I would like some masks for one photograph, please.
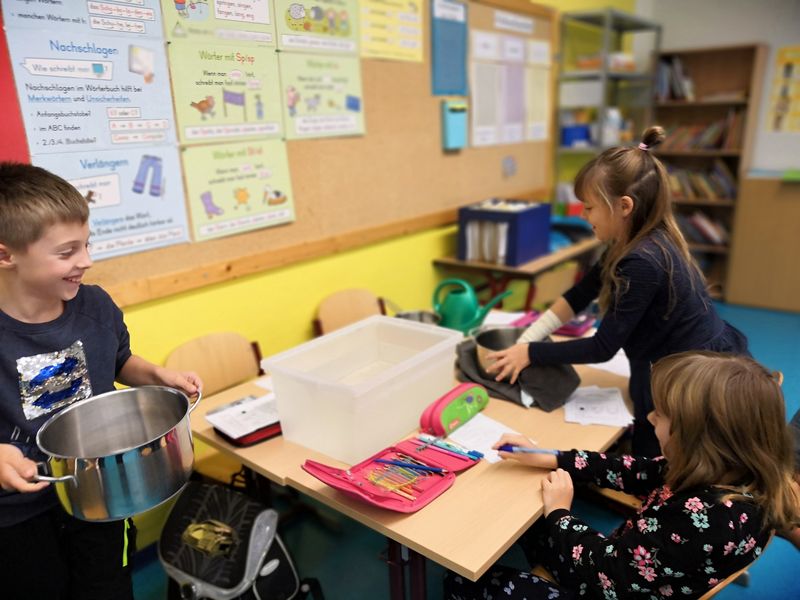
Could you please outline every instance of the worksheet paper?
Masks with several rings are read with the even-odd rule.
[[[501,458],[492,447],[501,437],[505,433],[517,434],[518,432],[491,418],[479,413],[474,416],[466,423],[450,434],[449,439],[468,449],[480,451],[489,463],[499,462]]]
[[[620,427],[627,426],[633,421],[633,417],[630,413],[619,390],[615,388],[602,388],[595,386],[585,386],[577,389],[570,397],[565,405],[565,421],[586,425],[604,425]]]
[[[603,370],[626,377],[630,377],[630,365],[627,357],[621,348],[612,359],[604,363],[587,364],[587,366]]]
[[[249,395],[213,410],[206,414],[206,420],[223,433],[231,438],[236,439],[279,421],[275,394],[271,392],[259,397]]]

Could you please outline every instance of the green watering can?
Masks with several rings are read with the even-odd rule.
[[[482,323],[490,309],[512,292],[506,291],[492,298],[485,306],[481,307],[474,289],[469,283],[460,279],[446,279],[439,283],[434,291],[432,304],[435,312],[441,317],[440,326],[446,327],[462,331],[465,334]],[[445,297],[440,300],[440,294],[443,289],[450,287]]]

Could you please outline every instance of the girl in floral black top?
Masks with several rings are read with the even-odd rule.
[[[557,586],[526,573],[497,566],[475,584],[450,572],[445,577],[445,596],[454,600],[497,598],[671,598],[696,598],[759,556],[774,529],[786,529],[800,517],[800,492],[793,482],[792,444],[785,420],[783,399],[777,379],[752,359],[713,353],[681,353],[660,360],[652,370],[652,387],[655,409],[649,416],[665,456],[652,459],[579,451],[560,452],[558,456],[500,452],[501,456],[541,468],[557,468],[542,481],[544,516],[522,541],[528,555],[555,575]],[[572,481],[587,482],[637,495],[643,499],[642,509],[607,538],[570,513],[573,491]],[[535,446],[525,437],[506,434],[497,445]]]

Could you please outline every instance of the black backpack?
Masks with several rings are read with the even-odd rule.
[[[180,598],[191,600],[206,598],[212,600],[288,600],[306,597],[309,592],[318,600],[322,600],[322,593],[316,580],[300,581],[293,563],[277,532],[278,515],[275,511],[241,493],[220,485],[211,485],[190,481],[181,493],[172,509],[163,529],[158,546],[159,558],[168,576],[180,587]]]

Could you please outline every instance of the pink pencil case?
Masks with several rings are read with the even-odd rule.
[[[457,455],[427,444],[415,438],[409,438],[380,451],[373,456],[347,469],[336,468],[307,459],[301,468],[321,481],[347,495],[372,505],[403,513],[415,512],[430,503],[453,485],[457,472],[468,468],[477,462],[469,457]],[[408,462],[409,456],[423,466],[444,469],[443,473],[419,471],[414,479],[402,479],[403,467],[375,462],[377,459],[404,462]]]
[[[578,315],[575,318],[564,324],[553,332],[554,335],[559,335],[571,337],[579,337],[583,335],[596,323],[596,319],[587,315]],[[536,311],[531,311],[516,320],[509,324],[516,327],[525,327],[537,320],[541,314]]]
[[[438,436],[446,436],[470,419],[488,405],[489,397],[487,391],[483,386],[472,382],[466,382],[458,385],[432,403],[425,409],[420,418],[420,427],[423,432]]]

